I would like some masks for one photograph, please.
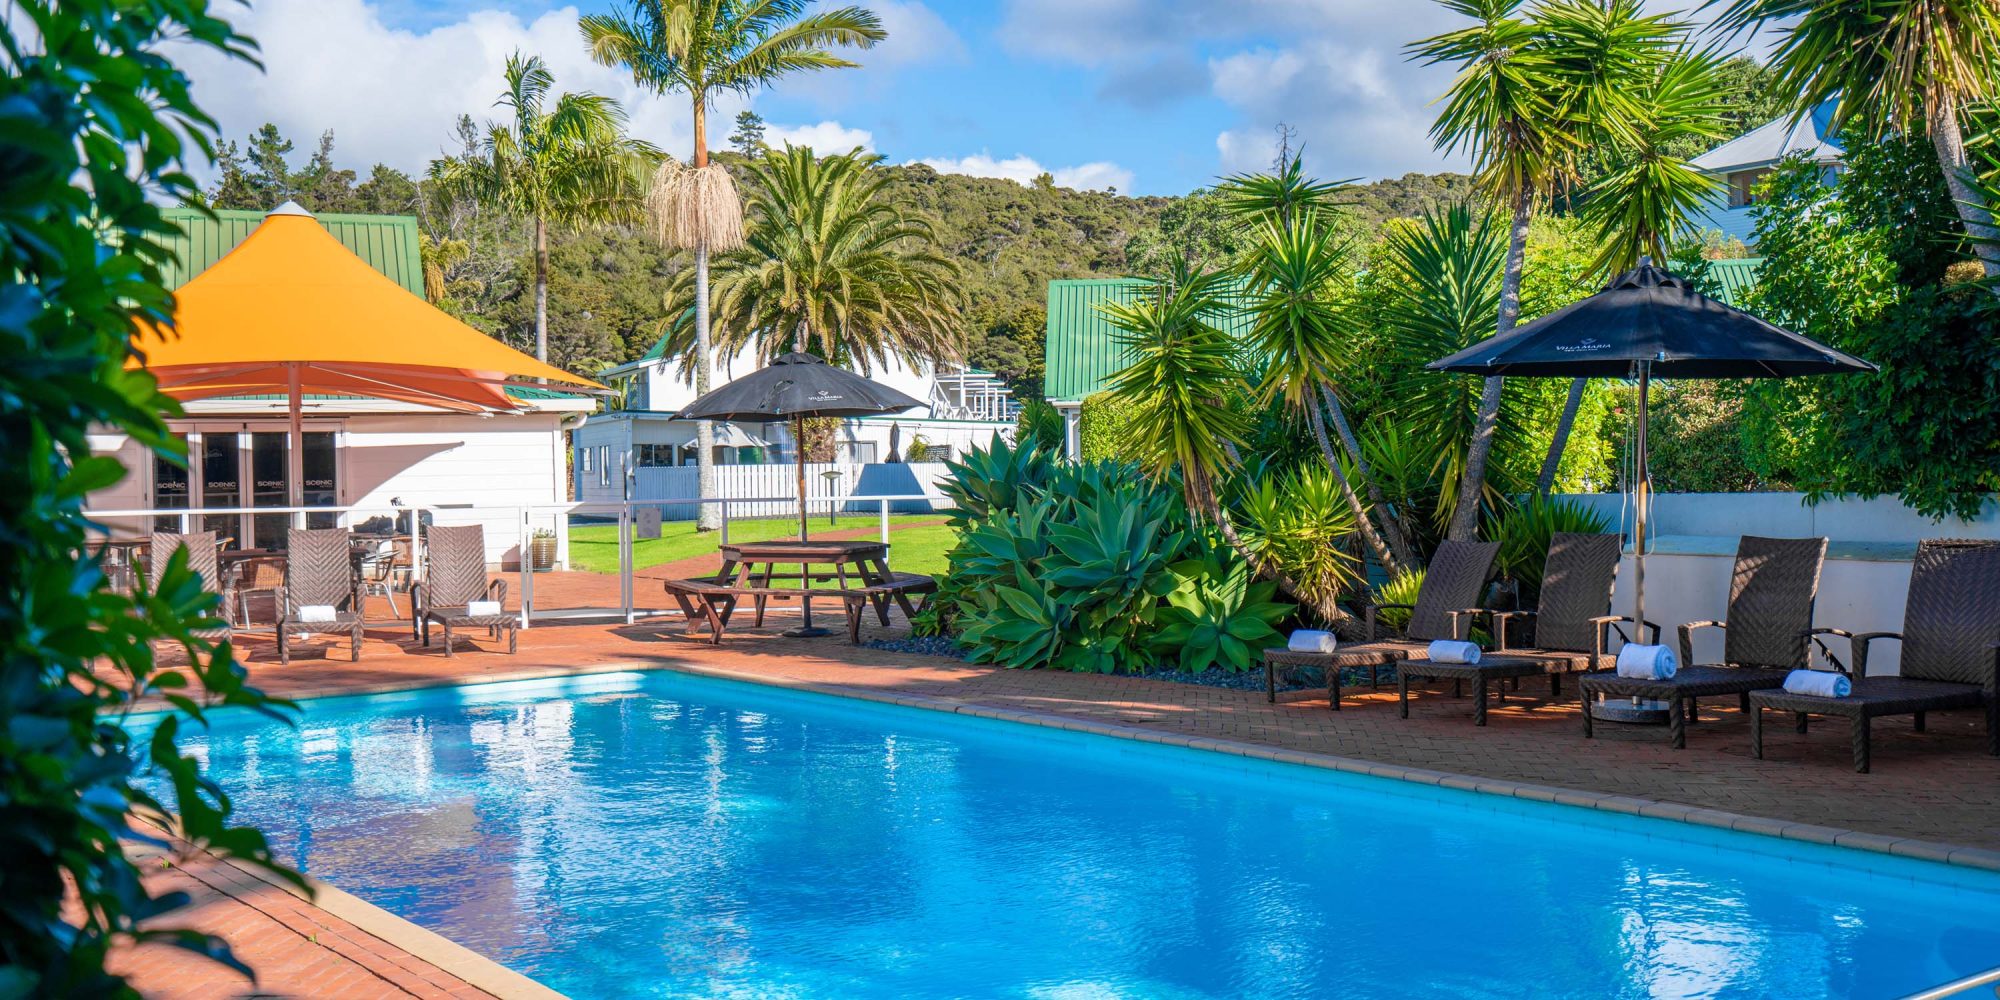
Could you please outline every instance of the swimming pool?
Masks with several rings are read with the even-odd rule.
[[[1889,996],[2000,963],[2000,877],[1907,859],[1222,755],[665,673],[645,673],[312,700],[298,729],[225,713],[192,747],[281,854],[316,876],[576,997],[900,997],[1146,998],[1344,996]]]

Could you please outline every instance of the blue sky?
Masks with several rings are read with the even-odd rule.
[[[1292,123],[1306,145],[1308,165],[1323,176],[1372,178],[1463,166],[1434,152],[1424,132],[1448,73],[1402,59],[1406,42],[1454,26],[1454,15],[1421,0],[871,0],[892,34],[886,43],[855,55],[864,68],[798,76],[747,99],[776,135],[825,149],[862,144],[899,163],[920,160],[954,172],[1027,180],[1047,169],[1065,186],[1175,195],[1209,183],[1219,174],[1269,163],[1276,122]],[[684,98],[641,94],[621,72],[590,64],[577,37],[576,17],[620,0],[568,5],[536,0],[259,0],[238,22],[263,45],[264,72],[197,54],[188,58],[198,97],[235,137],[271,120],[297,141],[334,129],[340,163],[360,169],[378,160],[412,171],[446,147],[457,113],[488,114],[505,56],[516,48],[544,56],[563,90],[597,90],[627,103],[636,133],[676,152],[691,142]],[[720,143],[743,99],[729,98],[711,126],[711,141]]]

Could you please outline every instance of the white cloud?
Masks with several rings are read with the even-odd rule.
[[[889,36],[874,48],[853,59],[867,67],[892,68],[933,63],[963,61],[968,55],[964,42],[944,20],[922,3],[891,0],[877,0],[869,6],[880,18]]]
[[[1398,176],[1411,170],[1464,169],[1465,164],[1436,152],[1427,132],[1437,110],[1428,104],[1450,82],[1449,68],[1419,66],[1380,46],[1358,46],[1316,38],[1278,49],[1251,49],[1210,61],[1213,94],[1237,112],[1238,123],[1217,136],[1221,168],[1226,172],[1268,168],[1274,151],[1273,127],[1280,121],[1297,128],[1308,169],[1320,175],[1369,179]]]
[[[912,162],[921,162],[941,172],[1010,180],[1027,187],[1042,173],[1051,173],[1057,186],[1081,190],[1099,190],[1112,187],[1126,191],[1132,190],[1134,176],[1132,172],[1113,163],[1100,161],[1065,167],[1050,168],[1025,155],[1018,155],[1004,159],[996,159],[986,152],[959,158],[925,158]]]
[[[829,120],[814,124],[793,126],[767,124],[765,142],[774,149],[782,149],[786,144],[811,148],[818,154],[844,153],[858,146],[871,151],[874,147],[873,134],[863,129],[846,127],[835,121]]]

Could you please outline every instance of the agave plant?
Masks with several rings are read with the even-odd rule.
[[[1218,666],[1237,672],[1251,670],[1259,650],[1281,637],[1275,626],[1294,610],[1294,605],[1274,600],[1276,582],[1256,580],[1247,562],[1234,556],[1227,547],[1209,547],[1201,558],[1177,563],[1172,571],[1177,584],[1167,598],[1168,606],[1159,613],[1160,627],[1150,643],[1159,655],[1176,659],[1181,670],[1195,672]]]
[[[955,505],[950,517],[953,526],[961,529],[999,514],[1016,510],[1028,499],[1040,495],[1059,467],[1052,453],[1026,442],[1017,447],[1008,443],[996,433],[987,448],[972,448],[961,461],[946,462],[951,477],[940,486],[941,490]]]

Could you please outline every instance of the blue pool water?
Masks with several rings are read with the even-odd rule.
[[[282,855],[321,878],[577,997],[897,997],[1142,998],[1350,996],[1787,997],[1896,995],[2000,963],[2000,880],[1940,865],[1112,739],[667,674],[620,674],[562,682],[490,685],[311,702],[297,730],[241,716],[222,720],[193,746]]]

